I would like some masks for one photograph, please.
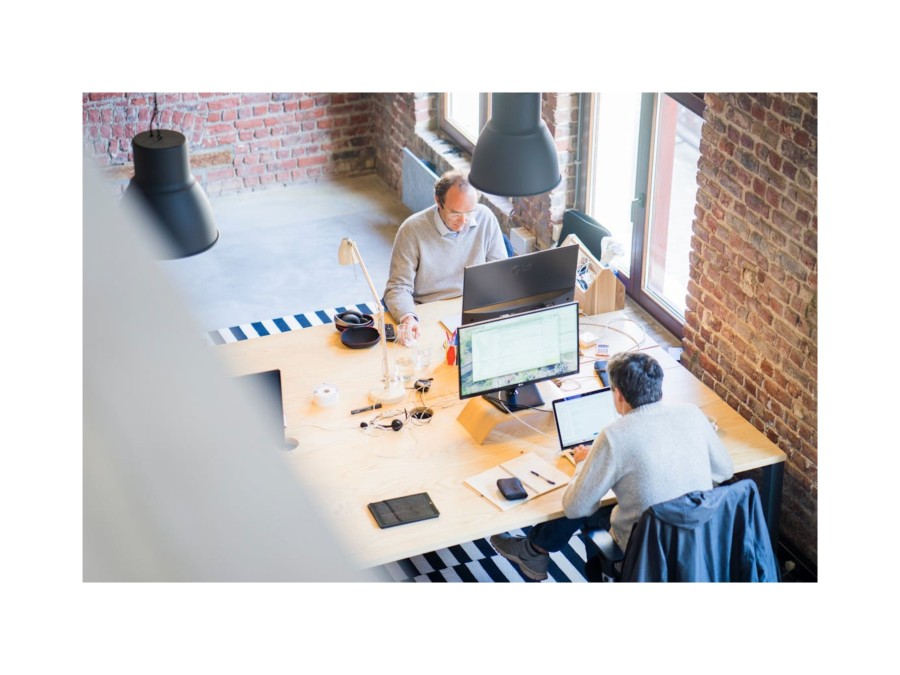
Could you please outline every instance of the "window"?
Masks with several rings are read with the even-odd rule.
[[[697,190],[697,170],[703,103],[701,94],[661,94],[593,94],[591,98],[587,171],[584,204],[585,211],[612,232],[613,238],[623,244],[625,256],[616,261],[631,296],[674,334],[682,336],[688,279],[690,243]]]
[[[623,244],[626,251],[630,251],[632,243],[632,214],[641,104],[641,94],[605,94],[601,97],[595,94],[593,100],[590,130],[589,175],[585,211],[610,231],[614,239]],[[627,255],[616,260],[616,267],[626,275],[630,275],[631,258]]]
[[[439,108],[439,117],[441,129],[466,151],[471,154],[478,136],[490,116],[490,95],[485,93],[445,93],[440,95]]]

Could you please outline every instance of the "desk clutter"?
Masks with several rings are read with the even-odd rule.
[[[568,484],[570,480],[568,475],[560,471],[532,451],[513,458],[487,470],[466,479],[464,483],[501,510],[506,510],[531,499]],[[507,492],[514,484],[521,492]]]

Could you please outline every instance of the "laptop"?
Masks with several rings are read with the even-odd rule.
[[[576,446],[584,444],[590,446],[601,431],[618,418],[613,401],[612,389],[608,387],[597,390],[578,394],[553,401],[553,408],[561,451],[574,465],[572,451]]]

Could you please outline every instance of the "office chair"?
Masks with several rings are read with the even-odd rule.
[[[704,491],[691,492],[672,500],[647,508],[633,529],[625,551],[620,549],[607,531],[599,530],[584,533],[589,557],[586,567],[588,581],[724,582],[729,581],[758,582],[779,582],[779,569],[768,533],[756,484],[750,478]]]
[[[507,234],[506,234],[501,231],[503,238],[506,251],[508,257],[515,257],[516,253]]]
[[[562,229],[556,246],[560,246],[568,235],[575,234],[597,260],[601,259],[601,243],[603,238],[611,236],[611,232],[589,216],[577,210],[571,209],[564,212]]]

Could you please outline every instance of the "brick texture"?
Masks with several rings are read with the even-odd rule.
[[[787,454],[781,531],[810,561],[817,562],[817,100],[816,94],[706,94],[707,106],[702,134],[698,178],[699,188],[692,240],[683,363]]]
[[[372,95],[362,93],[328,94],[294,93],[158,93],[159,127],[182,132],[187,140],[192,172],[209,196],[313,181],[321,178],[359,175],[375,171],[375,152],[372,140]],[[101,168],[114,191],[124,191],[133,173],[131,140],[137,133],[150,129],[154,94],[122,93],[84,93],[83,98],[83,140],[86,151]]]
[[[513,226],[524,226],[535,235],[537,249],[546,249],[552,245],[552,231],[555,224],[562,222],[564,212],[568,208],[572,208],[575,202],[575,189],[576,153],[579,111],[577,94],[563,93],[543,93],[542,98],[542,116],[556,144],[560,164],[561,182],[556,188],[544,194],[513,199],[514,210],[512,216]]]

